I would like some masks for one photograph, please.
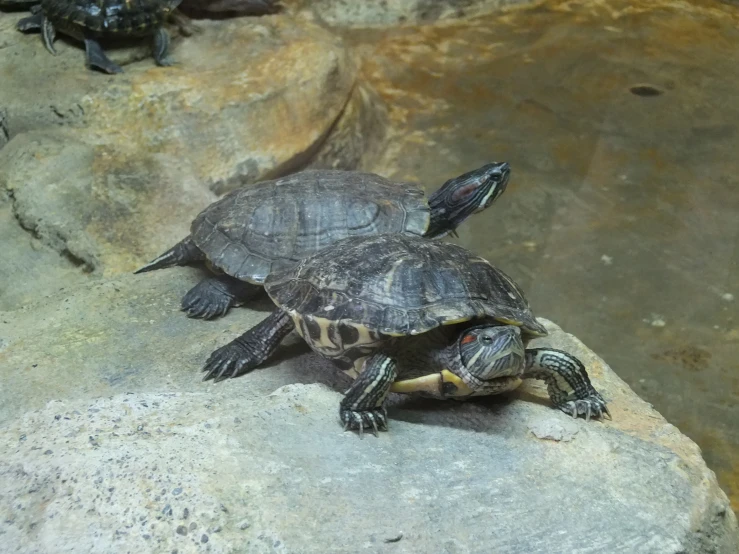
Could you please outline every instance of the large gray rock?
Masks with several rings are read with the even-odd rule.
[[[210,351],[267,313],[240,308],[217,322],[190,321],[177,309],[180,295],[197,279],[196,270],[180,269],[118,279],[74,289],[31,308],[0,314],[0,366],[4,383],[0,395],[0,533],[7,551],[40,552],[173,552],[522,552],[735,553],[739,547],[736,519],[697,447],[638,397],[600,359],[576,339],[546,321],[552,336],[538,341],[574,352],[587,366],[594,383],[609,402],[614,421],[574,421],[551,407],[541,384],[530,384],[514,395],[465,403],[393,398],[389,432],[363,440],[341,430],[336,410],[346,383],[330,365],[293,341],[270,366],[222,384],[201,383],[199,369]],[[262,300],[255,307],[268,311],[270,302]]]

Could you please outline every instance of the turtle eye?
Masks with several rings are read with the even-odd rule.
[[[492,344],[493,340],[493,338],[488,335],[481,335],[480,338],[481,342],[486,345],[488,345]]]

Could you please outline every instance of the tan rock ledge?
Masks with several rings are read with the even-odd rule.
[[[209,352],[264,316],[270,304],[265,300],[216,322],[189,321],[178,309],[179,296],[198,279],[196,270],[179,269],[100,282],[42,300],[37,306],[0,315],[0,452],[0,533],[7,551],[164,552],[422,552],[524,552],[735,553],[739,547],[736,518],[696,446],[641,399],[580,341],[547,322],[551,335],[539,342],[571,351],[584,361],[595,385],[609,402],[613,421],[573,420],[551,407],[543,388],[534,383],[513,395],[462,403],[394,397],[389,432],[362,440],[341,430],[336,410],[346,383],[331,366],[295,342],[284,347],[272,365],[218,385],[201,382],[200,368]]]
[[[10,139],[0,150],[0,194],[4,188],[21,225],[44,243],[90,271],[110,275],[133,270],[186,233],[193,217],[221,194],[242,184],[281,175],[308,165],[352,169],[382,138],[384,121],[381,100],[357,79],[357,67],[352,55],[340,38],[308,20],[282,15],[197,22],[203,31],[191,37],[176,39],[173,53],[178,65],[166,68],[155,67],[146,48],[110,49],[111,58],[125,67],[124,75],[107,76],[85,69],[83,48],[60,37],[58,57],[46,52],[39,37],[16,32],[15,23],[23,14],[12,13],[0,17],[0,119]],[[20,263],[18,270],[4,271],[10,281],[29,269]]]

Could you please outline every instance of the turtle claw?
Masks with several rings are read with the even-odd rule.
[[[603,419],[606,414],[611,419],[610,414],[602,397],[596,391],[588,397],[581,399],[571,400],[563,403],[559,407],[562,411],[576,419],[580,416],[584,416],[587,422],[592,418]]]
[[[236,377],[256,367],[257,363],[253,363],[252,358],[252,353],[239,342],[234,341],[213,352],[208,359],[203,369],[206,374],[203,381],[212,380],[217,383],[227,379]]]
[[[235,298],[225,295],[204,294],[202,288],[199,284],[185,294],[181,302],[181,309],[186,312],[187,317],[208,320],[223,317],[235,304]]]
[[[344,431],[351,430],[357,430],[360,438],[363,439],[365,429],[370,430],[375,437],[379,437],[379,430],[387,431],[388,427],[387,420],[387,415],[385,407],[366,410],[356,410],[342,409],[340,412],[340,417],[344,425]]]

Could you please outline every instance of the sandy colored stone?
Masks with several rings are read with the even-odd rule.
[[[164,249],[187,234],[190,220],[203,208],[216,199],[216,195],[193,176],[193,165],[170,154],[143,153],[121,145],[114,147],[107,144],[91,145],[76,141],[77,133],[69,130],[55,132],[30,132],[17,136],[0,153],[0,185],[12,193],[15,216],[20,224],[47,245],[71,259],[88,271],[98,270],[100,274],[134,270],[150,253]]]
[[[219,195],[237,186],[301,169],[314,160],[323,167],[355,168],[365,153],[374,151],[383,134],[383,106],[377,96],[356,81],[356,63],[340,39],[311,22],[283,16],[198,22],[203,31],[192,37],[176,41],[173,54],[180,62],[173,68],[156,68],[147,60],[126,65],[126,74],[110,77],[84,70],[80,48],[61,42],[57,58],[45,52],[38,36],[21,35],[12,27],[16,14],[0,19],[0,39],[7,41],[0,62],[0,104],[4,118],[0,140],[12,139],[0,152],[0,184],[9,192],[19,224],[50,246],[92,272],[109,274],[132,271],[187,234],[191,219]]]
[[[312,158],[307,167],[318,169],[338,169],[349,170],[372,167],[374,161],[384,149],[387,137],[387,107],[374,89],[359,81],[353,90],[350,99],[340,117],[332,128],[324,143]]]
[[[283,0],[282,4],[290,11],[308,13],[331,26],[340,27],[367,27],[390,26],[401,24],[427,23],[442,20],[474,16],[498,11],[515,6],[525,6],[535,4],[538,0],[388,0],[368,2],[360,2],[352,0]]]
[[[255,181],[297,164],[327,134],[347,102],[357,76],[353,60],[339,38],[306,20],[296,21],[285,15],[198,22],[203,32],[175,41],[172,54],[178,63],[172,68],[155,67],[151,59],[124,65],[124,75],[106,76],[84,69],[84,51],[75,43],[60,42],[58,57],[47,54],[38,35],[24,35],[13,28],[20,15],[12,14],[0,19],[0,41],[5,44],[0,62],[0,77],[4,84],[0,93],[0,104],[6,109],[10,137],[27,130],[60,125],[84,128],[82,141],[114,143],[147,152],[169,154],[191,162],[194,176],[219,194],[242,183]],[[125,64],[115,49],[109,50],[112,60]]]
[[[695,445],[642,400],[581,342],[544,320],[551,336],[536,341],[579,355],[609,405],[614,421],[575,421],[551,407],[543,386],[536,382],[511,395],[470,402],[448,402],[393,396],[389,409],[390,429],[375,439],[341,431],[337,407],[348,382],[328,363],[291,339],[272,363],[245,376],[219,384],[201,382],[200,367],[211,351],[263,317],[266,312],[241,308],[216,322],[190,321],[178,310],[179,296],[197,280],[198,271],[184,268],[138,276],[128,276],[70,290],[39,305],[0,315],[0,366],[4,375],[0,398],[0,529],[6,549],[34,551],[77,549],[92,552],[160,551],[199,552],[205,536],[211,552],[237,552],[241,546],[252,552],[437,552],[553,552],[593,552],[733,554],[739,546],[736,519]],[[578,429],[569,442],[538,439],[530,430],[553,421]],[[253,307],[269,310],[265,299]]]

